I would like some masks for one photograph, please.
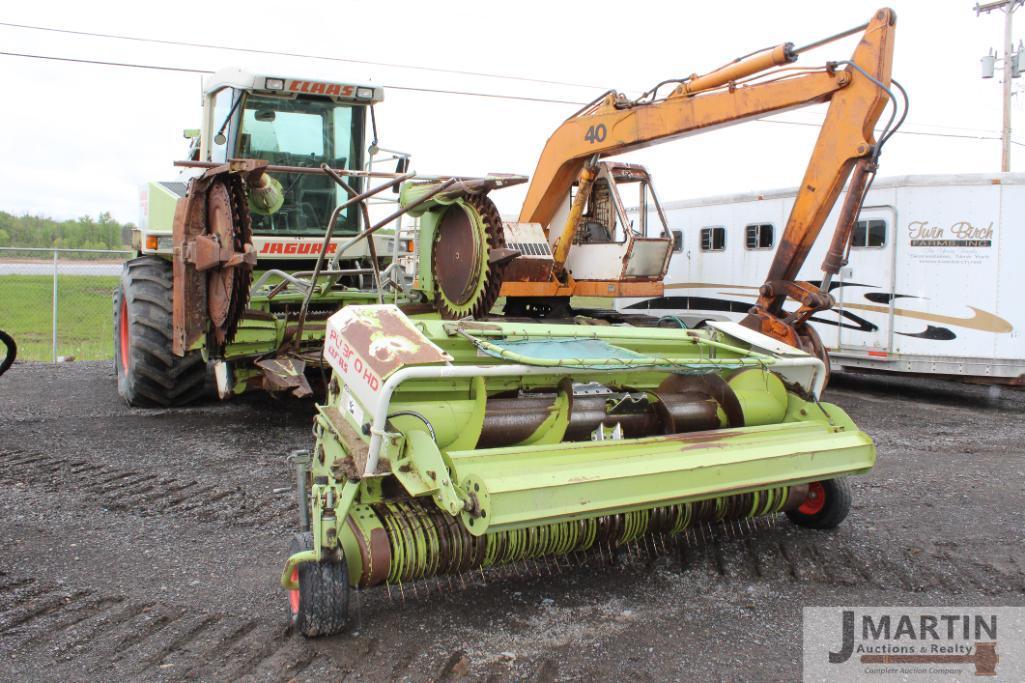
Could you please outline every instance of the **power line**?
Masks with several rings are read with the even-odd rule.
[[[0,55],[27,58],[76,63],[154,70],[202,74],[211,74],[215,72],[209,70],[194,69],[179,67],[171,67],[165,66],[91,60],[43,55],[0,51]]]
[[[0,51],[0,55],[44,60],[117,67],[178,72],[201,74],[213,74],[212,70],[131,63],[62,57],[34,54]],[[582,106],[587,102],[548,98],[522,96],[494,93],[425,88],[419,87],[378,84],[385,88],[395,90],[466,96],[524,101],[540,103],[563,104]]]
[[[43,60],[116,67],[198,74],[213,74],[213,70],[96,60],[0,51],[0,55]],[[393,90],[512,100],[550,104],[563,104],[581,106],[588,103],[577,101],[482,92],[450,90],[380,84],[382,87]],[[904,130],[899,130],[896,134],[975,140],[1000,140],[1000,137]],[[817,123],[761,118],[754,122],[807,127],[821,128],[821,123]],[[1012,140],[1013,144],[1025,147],[1025,143]]]
[[[982,136],[959,134],[930,132],[924,131],[898,130],[895,134],[904,135],[911,135],[965,139],[970,140],[1002,140],[997,136]],[[766,118],[758,120],[759,122],[821,128],[821,123],[816,123],[780,120]],[[1016,145],[1025,146],[1025,144],[1012,140],[1011,142]]]
[[[21,29],[91,37],[187,47],[279,56],[396,68],[518,81],[583,88],[608,90],[602,86],[501,74],[435,67],[354,59],[253,48],[244,48],[202,43],[93,32],[12,23],[8,22],[0,22],[0,26]]]

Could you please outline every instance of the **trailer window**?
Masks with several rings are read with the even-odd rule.
[[[721,226],[709,226],[701,229],[701,249],[704,251],[720,251],[725,249],[725,227]]]
[[[852,247],[884,247],[886,243],[886,221],[874,219],[865,221],[857,221],[853,232]]]
[[[771,224],[750,224],[746,226],[746,249],[771,249],[774,245],[774,226]]]
[[[683,250],[683,230],[672,230],[673,242],[673,253],[681,253]]]

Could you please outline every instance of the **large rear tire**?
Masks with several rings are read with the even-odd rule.
[[[172,266],[170,262],[155,256],[142,256],[125,263],[120,282],[113,295],[114,329],[114,358],[118,392],[132,407],[175,407],[190,403],[205,394],[206,365],[199,351],[190,351],[183,358],[172,354]]]

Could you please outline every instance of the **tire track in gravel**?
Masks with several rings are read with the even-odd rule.
[[[658,554],[678,557],[680,569],[687,572],[700,568],[699,573],[714,581],[781,581],[797,584],[864,587],[918,592],[935,588],[956,591],[967,586],[988,595],[1006,592],[1025,593],[1025,571],[1016,572],[970,556],[941,551],[919,553],[916,549],[893,549],[882,540],[870,541],[789,528],[789,523],[782,516],[726,525],[704,525],[674,539],[653,539],[616,550],[617,564],[624,567],[651,560]],[[91,463],[71,461],[33,451],[0,450],[0,483],[80,491],[107,509],[141,515],[178,515],[245,526],[287,528],[293,516],[291,497],[264,493],[258,495],[248,490]],[[561,574],[572,562],[542,558],[514,567],[499,567],[484,571],[491,579],[524,574],[552,573],[552,566]],[[404,586],[404,595],[430,592],[434,579]],[[604,561],[611,555],[607,550],[598,554]],[[593,558],[586,561],[591,566],[603,564]]]
[[[915,547],[895,547],[882,540],[871,543],[862,538],[835,535],[801,529],[771,528],[740,533],[713,526],[705,529],[703,537],[692,536],[674,544],[677,548],[676,555],[684,559],[674,566],[684,574],[697,574],[699,578],[712,582],[783,583],[915,592],[938,590],[955,594],[971,591],[993,596],[1011,593],[1025,594],[1025,572],[1013,565],[1015,569],[1005,568],[979,558],[970,553],[956,554],[944,549],[925,550]]]
[[[109,510],[146,516],[163,515],[180,515],[204,521],[213,521],[249,527],[287,528],[294,517],[292,497],[238,486],[205,483],[191,478],[177,478],[135,469],[123,468],[59,457],[31,451],[0,449],[0,484],[28,486],[83,493],[81,497]]]
[[[48,673],[57,678],[210,680],[283,680],[319,676],[322,670],[337,675],[343,666],[372,674],[374,640],[343,641],[345,653],[340,661],[316,642],[289,635],[277,612],[246,617],[61,585],[0,571],[0,651],[12,654],[2,668],[12,675],[45,661]],[[1025,575],[1016,564],[1006,570],[966,555],[951,555],[945,550],[886,547],[885,541],[867,546],[863,539],[793,529],[767,522],[759,529],[708,525],[676,541],[665,539],[623,548],[611,559],[607,550],[594,559],[543,561],[464,575],[454,597],[443,579],[405,584],[403,600],[381,588],[358,594],[355,609],[365,609],[369,632],[360,638],[370,639],[382,612],[430,601],[439,588],[444,596],[439,609],[455,614],[482,584],[500,591],[531,576],[545,585],[544,591],[573,591],[574,574],[588,573],[584,566],[597,567],[613,585],[655,586],[661,581],[684,582],[688,591],[700,595],[715,585],[774,584],[785,590],[880,589],[891,594],[940,590],[950,596],[975,591],[988,595],[1025,594]],[[396,657],[391,675],[398,677],[419,671],[428,662],[411,650],[409,658]],[[367,657],[352,656],[360,641],[367,646]],[[434,661],[432,671],[445,662]]]
[[[283,680],[297,677],[317,660],[318,654],[302,639],[289,637],[280,622],[250,619],[223,613],[203,613],[172,605],[132,600],[120,596],[104,595],[91,590],[76,590],[0,572],[0,647],[12,654],[5,667],[29,661],[50,660],[49,675],[56,679],[107,678],[112,674],[130,679],[194,679],[212,681],[250,679]]]

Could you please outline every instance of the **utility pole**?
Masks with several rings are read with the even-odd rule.
[[[977,16],[984,12],[988,13],[999,9],[1005,12],[1003,64],[1003,107],[1001,171],[1005,172],[1010,171],[1011,161],[1011,104],[1013,55],[1012,24],[1014,11],[1025,3],[1025,0],[997,0],[983,4],[977,4],[975,8]]]

